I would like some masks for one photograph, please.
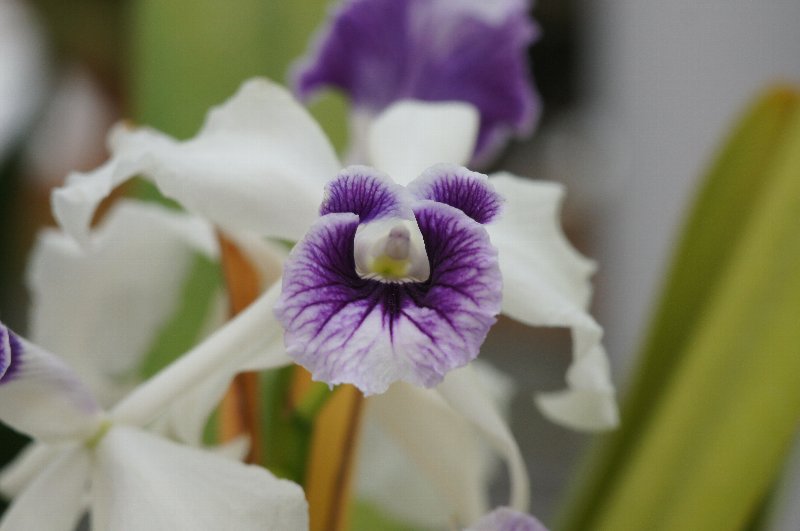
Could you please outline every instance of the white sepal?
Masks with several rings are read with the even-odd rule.
[[[375,118],[368,132],[368,151],[371,164],[390,175],[398,184],[407,185],[425,169],[437,163],[451,163],[462,166],[467,164],[472,155],[478,131],[479,117],[477,110],[472,105],[461,102],[439,102],[435,103],[410,100],[403,100],[393,104]]]

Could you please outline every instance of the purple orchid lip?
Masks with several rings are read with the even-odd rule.
[[[374,115],[400,99],[417,99],[427,101],[465,101],[475,106],[482,117],[475,152],[475,160],[487,161],[511,134],[525,135],[531,131],[540,111],[540,100],[534,90],[527,61],[527,47],[537,38],[538,30],[528,14],[529,3],[524,0],[505,0],[490,7],[470,2],[448,2],[441,0],[347,0],[342,3],[318,37],[313,49],[295,70],[295,84],[301,97],[307,98],[325,86],[335,88],[346,93],[356,107]]]
[[[331,384],[352,383],[366,394],[381,393],[394,381],[401,380],[428,387],[438,384],[447,372],[473,360],[500,310],[502,284],[496,254],[483,225],[466,213],[488,213],[480,218],[490,220],[501,202],[483,175],[449,165],[439,165],[426,172],[420,186],[404,188],[370,167],[348,167],[328,185],[319,220],[295,247],[284,268],[283,288],[275,313],[285,329],[285,341],[289,355],[312,372],[314,378]],[[422,237],[429,273],[424,281],[408,280],[382,281],[360,275],[355,263],[361,259],[356,242],[360,227],[384,221],[415,223]],[[483,193],[457,193],[465,188]],[[377,268],[385,267],[381,256]]]

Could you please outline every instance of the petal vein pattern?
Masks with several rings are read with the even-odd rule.
[[[359,229],[369,225],[372,209],[359,209],[361,213],[369,212],[367,224],[354,212],[334,212],[323,204],[323,215],[295,248],[287,261],[281,297],[276,307],[276,314],[286,330],[285,339],[289,355],[310,370],[315,378],[332,384],[353,383],[366,394],[383,393],[393,381],[402,380],[429,388],[439,383],[447,372],[474,359],[500,308],[501,280],[495,251],[483,226],[458,209],[446,204],[424,199],[415,199],[405,190],[361,167],[358,174],[363,184],[384,183],[386,194],[394,194],[396,200],[387,211],[396,212],[400,205],[408,205],[423,240],[429,266],[429,276],[425,281],[401,280],[385,276],[363,277],[356,265],[360,252],[357,243]],[[357,174],[348,168],[328,188],[339,190],[360,190],[349,181]],[[371,195],[385,202],[384,193]]]

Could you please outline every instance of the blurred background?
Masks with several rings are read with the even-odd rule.
[[[538,0],[532,13],[542,29],[542,37],[530,51],[533,72],[545,106],[540,126],[530,140],[510,145],[496,165],[519,174],[566,183],[569,190],[563,218],[574,245],[597,261],[595,315],[606,331],[606,344],[616,382],[622,394],[685,211],[699,179],[734,120],[758,91],[773,83],[800,81],[800,3],[792,0],[718,0],[654,2],[627,0]],[[231,1],[221,10],[212,1],[0,0],[0,319],[20,331],[25,331],[26,299],[23,267],[37,227],[50,223],[48,191],[74,169],[91,169],[105,158],[104,139],[107,127],[121,116],[161,128],[168,121],[174,135],[188,137],[197,129],[208,104],[225,99],[246,76],[261,74],[285,81],[287,66],[304,51],[310,35],[329,9],[323,0],[313,0],[290,13],[275,1],[241,0],[242,12],[261,15],[259,21],[239,20]],[[570,350],[568,333],[560,330],[532,330],[505,319],[491,334],[482,356],[513,376],[518,387],[513,409],[513,428],[525,453],[533,484],[532,510],[546,522],[553,516],[589,438],[550,424],[531,406],[531,392],[561,388]],[[251,37],[275,53],[239,56],[222,76],[217,69],[228,50],[202,48],[203,31],[229,34],[232,46]],[[172,67],[179,54],[195,54],[182,68],[207,69],[203,86],[180,84],[182,72]],[[325,117],[341,117],[341,102],[332,101],[316,111]],[[21,442],[12,434],[3,431],[4,458]],[[164,17],[172,21],[169,25],[157,24]],[[148,91],[164,91],[155,99]]]

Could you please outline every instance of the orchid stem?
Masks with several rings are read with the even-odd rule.
[[[342,531],[348,528],[348,510],[356,460],[359,435],[365,397],[355,387],[348,385],[340,385],[321,409],[314,425],[306,484],[306,491],[309,502],[311,531]]]

